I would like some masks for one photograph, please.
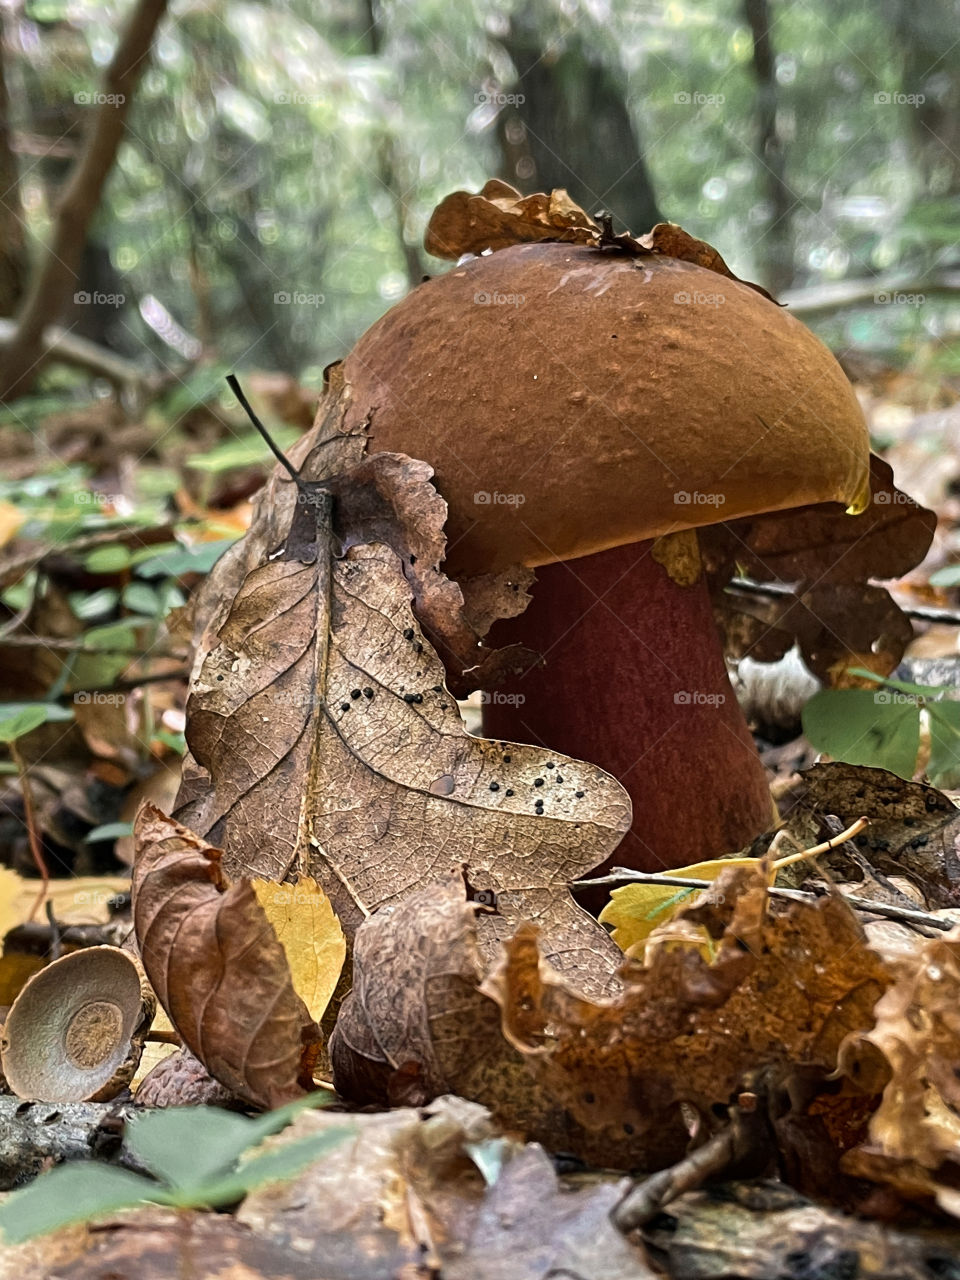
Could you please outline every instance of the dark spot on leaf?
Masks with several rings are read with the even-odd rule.
[[[499,785],[496,781],[489,783],[489,789],[493,792],[499,791]]]
[[[408,627],[403,632],[403,638],[409,640],[413,640],[414,633],[413,629]]]
[[[352,690],[351,689],[350,697],[355,700],[360,698],[362,695],[361,689],[357,688]]]
[[[536,778],[533,785],[538,788],[544,785],[544,778]]]

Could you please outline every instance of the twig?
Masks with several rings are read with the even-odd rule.
[[[784,857],[777,860],[772,864],[775,871],[803,860],[810,860],[833,849],[860,834],[869,824],[869,818],[861,817],[843,831],[818,845]]]
[[[182,1047],[182,1041],[179,1035],[174,1031],[168,1031],[157,1029],[153,1029],[147,1033],[145,1038],[147,1042],[171,1045],[178,1047]]]
[[[41,889],[27,917],[27,923],[31,922],[47,894],[49,885],[49,872],[44,858],[37,826],[27,767],[14,738],[9,744],[11,756],[17,768],[24,806],[24,816],[30,850],[41,879]]]
[[[629,883],[640,883],[690,889],[713,889],[716,882],[700,879],[695,879],[666,874],[636,872],[631,869],[616,867],[606,876],[572,882],[571,888],[582,888]],[[927,912],[842,894],[843,901],[856,910],[910,925],[915,924],[945,932],[957,927],[957,922],[945,921]],[[769,887],[770,895],[791,901],[814,902],[830,891],[825,885],[822,891],[815,892]]]
[[[624,1233],[628,1233],[644,1225],[659,1213],[665,1205],[687,1191],[694,1190],[709,1178],[722,1172],[732,1161],[737,1151],[733,1126],[727,1126],[678,1163],[651,1176],[632,1189],[612,1212],[613,1224]]]
[[[302,477],[273,439],[267,429],[254,411],[241,387],[236,375],[232,374],[226,375],[226,381],[253,425],[264,440],[274,455],[291,477],[299,490],[303,492],[307,491],[307,486]]]

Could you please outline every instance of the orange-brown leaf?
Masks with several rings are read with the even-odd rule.
[[[134,923],[145,970],[160,1001],[186,1045],[220,1083],[253,1105],[271,1108],[302,1094],[299,1080],[303,1050],[318,1040],[319,1032],[294,989],[284,950],[248,882],[229,885],[220,867],[221,851],[208,845],[188,829],[147,803],[140,809],[136,825],[138,852],[132,875]]]

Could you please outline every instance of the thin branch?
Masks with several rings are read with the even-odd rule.
[[[716,882],[666,874],[637,872],[628,868],[614,867],[610,874],[596,878],[573,881],[570,886],[575,889],[599,886],[638,883],[690,889],[713,889]],[[843,901],[858,911],[890,919],[901,923],[926,927],[945,932],[957,927],[957,923],[943,920],[929,912],[842,894]],[[771,895],[791,901],[814,902],[831,891],[825,885],[821,893],[772,887],[767,890]]]
[[[19,317],[16,335],[0,357],[0,401],[28,393],[41,363],[46,325],[59,320],[77,280],[89,229],[126,130],[126,120],[160,20],[166,9],[166,0],[138,0],[107,71],[83,147],[58,203],[54,230]]]

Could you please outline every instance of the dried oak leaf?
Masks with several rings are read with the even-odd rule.
[[[566,1151],[607,1166],[631,1167],[634,1147],[622,1132],[618,1141],[598,1143],[535,1078],[522,1056],[503,1038],[499,1005],[478,989],[484,972],[477,941],[477,924],[484,909],[468,899],[462,871],[453,871],[444,879],[413,891],[396,908],[378,911],[360,927],[355,938],[353,986],[342,1007],[328,1045],[337,1091],[358,1104],[421,1106],[447,1092],[488,1107],[500,1124],[554,1150]]]
[[[648,234],[636,237],[627,232],[614,236],[607,220],[603,226],[572,201],[564,188],[525,196],[504,181],[492,178],[477,195],[460,189],[447,197],[433,210],[423,242],[428,253],[440,258],[456,260],[463,254],[497,250],[519,244],[543,241],[575,243],[617,250],[635,257],[655,253],[687,261],[739,281],[716,250],[672,223],[657,223]],[[741,281],[770,299],[771,295],[759,285]]]
[[[714,593],[718,623],[735,655],[775,661],[796,641],[809,668],[830,684],[838,682],[849,665],[861,665],[886,675],[896,667],[913,633],[911,624],[884,588],[871,584],[869,580],[899,578],[923,559],[935,533],[936,516],[895,488],[888,463],[871,456],[872,502],[862,514],[851,516],[838,504],[819,504],[715,525],[699,531],[701,550]],[[734,574],[762,583],[789,583],[793,589],[765,596],[742,587],[727,589]]]
[[[350,424],[348,410],[352,392],[339,363],[326,370],[324,389],[313,428],[288,453],[305,482],[323,481],[333,498],[333,530],[340,551],[358,543],[382,542],[396,551],[413,595],[414,611],[444,659],[451,691],[460,697],[486,684],[493,688],[509,675],[524,672],[538,656],[518,645],[495,651],[482,643],[484,634],[467,614],[462,589],[439,570],[445,551],[446,504],[431,484],[432,467],[401,454],[376,453],[368,456],[367,418]],[[301,494],[284,468],[278,465],[260,492],[249,532],[224,554],[198,589],[193,605],[192,626],[196,674],[246,577],[287,541]],[[517,567],[483,583],[484,608],[472,607],[471,615],[488,626],[495,620],[494,605],[501,604],[504,617],[514,616],[532,578],[527,570]]]
[[[479,254],[485,250],[495,250],[518,244],[545,240],[592,244],[599,243],[601,227],[568,197],[566,190],[557,189],[549,193],[537,193],[526,197],[507,183],[492,178],[477,195],[461,190],[448,195],[433,211],[425,235],[424,244],[427,251],[435,257],[455,260],[465,253]]]
[[[960,856],[956,847],[960,837],[960,812],[946,794],[931,786],[906,780],[886,770],[840,762],[818,764],[802,772],[803,792],[788,821],[789,830],[801,847],[808,847],[824,839],[823,815],[835,815],[846,828],[863,814],[871,823],[854,842],[875,868],[887,874],[908,875],[920,889],[928,906],[948,908],[960,901]],[[824,863],[845,879],[854,874],[845,853],[839,850],[827,856]]]
[[[134,924],[143,966],[160,1001],[187,1047],[217,1081],[252,1105],[271,1108],[302,1095],[306,1067],[320,1042],[319,1030],[295,990],[284,950],[248,882],[230,884],[221,867],[221,852],[146,802],[136,818],[138,852],[131,876]]]
[[[176,817],[224,851],[224,869],[232,878],[260,876],[281,881],[295,871],[315,877],[330,899],[349,939],[368,912],[396,900],[439,869],[462,863],[498,897],[499,915],[484,918],[480,945],[490,951],[523,919],[538,920],[558,965],[596,991],[610,987],[616,950],[604,932],[573,900],[566,885],[610,854],[630,822],[630,801],[616,780],[594,766],[534,747],[495,742],[467,736],[441,662],[422,633],[412,610],[412,587],[399,554],[390,546],[353,540],[339,559],[340,535],[329,526],[329,503],[298,502],[284,540],[248,572],[206,647],[187,705],[187,760]],[[352,495],[343,502],[358,508],[364,499]],[[350,480],[330,486],[346,495]]]
[[[505,959],[481,987],[502,1005],[504,1035],[524,1056],[544,1090],[589,1131],[614,1145],[621,1142],[626,1126],[633,1132],[635,1165],[654,1169],[681,1157],[689,1140],[681,1104],[695,1107],[707,1132],[716,1122],[711,1108],[728,1102],[747,1070],[789,1070],[793,1064],[834,1068],[840,1044],[849,1033],[872,1026],[872,1008],[889,982],[884,965],[867,947],[857,920],[839,897],[782,907],[768,895],[761,870],[735,867],[718,878],[709,904],[686,909],[678,919],[706,926],[719,945],[715,960],[709,965],[694,946],[656,946],[649,964],[628,963],[621,971],[625,989],[615,998],[591,1001],[570,990],[540,954],[535,927],[526,924],[507,946]]]
[[[899,978],[876,1005],[876,1024],[851,1042],[844,1055],[842,1067],[855,1081],[877,1068],[876,1055],[881,1055],[888,1076],[880,1104],[869,1122],[869,1141],[846,1156],[844,1167],[848,1172],[887,1183],[906,1196],[932,1196],[943,1210],[960,1218],[960,1081],[956,1072],[960,1054],[960,928],[926,942],[914,963],[903,962]]]

